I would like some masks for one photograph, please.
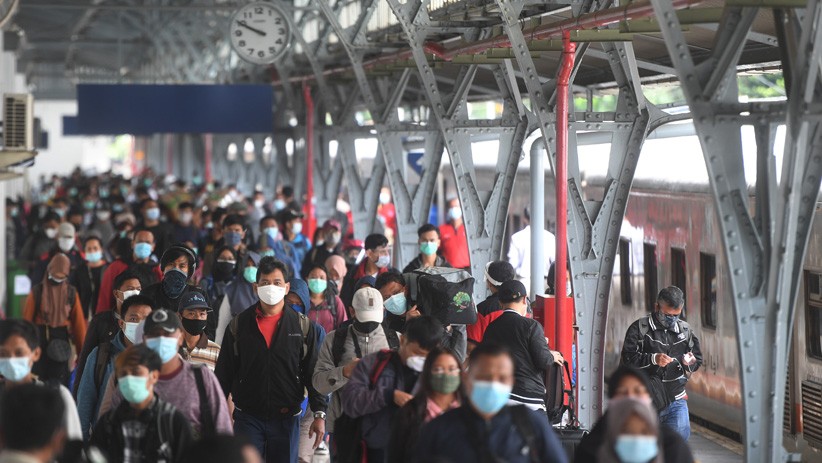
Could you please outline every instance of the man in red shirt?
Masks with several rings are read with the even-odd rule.
[[[448,206],[447,213],[448,223],[440,226],[440,234],[442,255],[454,268],[470,268],[470,260],[466,233],[462,217],[462,212],[458,198],[451,198],[446,205]]]

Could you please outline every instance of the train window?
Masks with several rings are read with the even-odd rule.
[[[814,358],[822,359],[822,273],[806,272],[805,275],[807,322],[807,343],[808,355]]]
[[[648,312],[652,312],[654,308],[658,292],[658,280],[657,263],[656,244],[645,243],[643,246],[643,264],[646,308]]]
[[[683,295],[687,293],[687,279],[686,256],[684,249],[678,248],[671,248],[671,284],[677,287],[683,291]],[[681,318],[686,319],[688,305],[687,304],[687,298],[685,298],[685,310],[682,311]]]
[[[631,279],[632,275],[631,260],[630,241],[626,239],[619,239],[619,249],[618,247],[620,265],[619,269],[620,273],[620,289],[621,301],[623,305],[630,306],[632,303],[632,296]]]
[[[703,326],[710,328],[717,328],[717,282],[716,259],[715,255],[703,253],[700,253],[700,301]]]

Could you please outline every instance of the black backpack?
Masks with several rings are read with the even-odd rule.
[[[470,325],[477,322],[477,310],[472,297],[474,282],[474,278],[465,270],[446,267],[428,267],[418,269],[403,275],[409,287],[409,299],[416,302],[421,313],[433,316],[445,325],[451,324],[458,325]]]

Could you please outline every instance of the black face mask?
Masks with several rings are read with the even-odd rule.
[[[231,262],[217,262],[214,267],[214,271],[213,273],[215,281],[227,281],[232,278],[235,268],[236,264]]]
[[[377,329],[380,324],[379,322],[364,322],[354,321],[353,324],[357,331],[364,334],[369,333]]]
[[[198,335],[202,334],[207,324],[207,320],[202,320],[182,318],[182,325],[186,332],[192,335]]]
[[[180,271],[174,270],[170,270],[165,273],[162,282],[163,289],[166,295],[172,299],[180,297],[186,287],[187,275]]]

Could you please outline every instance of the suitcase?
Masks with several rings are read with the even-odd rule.
[[[440,267],[430,267],[418,269],[404,275],[409,287],[409,295],[411,300],[415,302],[421,313],[435,317],[445,325],[467,325],[474,324],[477,320],[477,312],[472,296],[474,279],[466,270]]]

